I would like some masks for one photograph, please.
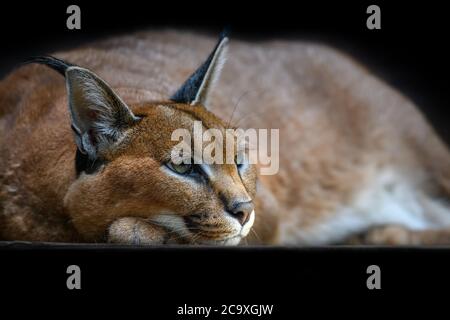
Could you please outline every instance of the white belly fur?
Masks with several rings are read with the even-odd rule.
[[[288,224],[281,224],[280,240],[282,244],[292,245],[299,244],[320,245],[333,243],[377,225],[398,224],[414,230],[435,229],[450,227],[450,207],[440,200],[432,197],[419,188],[419,184],[415,184],[396,171],[385,169],[386,170],[376,173],[366,186],[355,196],[351,205],[340,208],[327,219],[305,230],[301,229],[295,230]]]

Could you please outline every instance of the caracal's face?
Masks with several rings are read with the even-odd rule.
[[[202,106],[194,106],[169,102],[130,105],[130,108],[140,119],[127,133],[118,146],[105,155],[105,161],[95,172],[82,174],[74,185],[71,196],[80,200],[71,202],[71,214],[75,226],[88,237],[97,235],[116,219],[123,217],[141,217],[147,221],[167,228],[171,235],[188,243],[237,245],[249,232],[255,219],[253,202],[256,185],[256,169],[248,163],[200,164],[173,163],[172,153],[181,140],[172,140],[172,133],[178,129],[187,129],[193,140],[199,136],[194,129],[194,121],[202,121],[202,134],[206,129],[214,128],[224,132],[227,125]],[[203,144],[201,150],[208,144],[214,143],[217,152],[223,152],[223,159],[235,159],[239,157],[237,147],[230,150],[226,148],[224,141],[210,141]],[[193,148],[188,158],[201,157]]]

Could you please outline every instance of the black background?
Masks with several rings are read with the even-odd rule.
[[[291,38],[318,41],[332,45],[352,55],[389,83],[414,100],[427,116],[444,140],[450,145],[448,78],[450,71],[448,36],[448,13],[440,1],[415,2],[409,1],[261,1],[257,2],[232,0],[222,1],[142,1],[138,0],[116,1],[38,1],[34,2],[10,1],[2,3],[0,24],[1,46],[0,76],[29,56],[73,47],[82,43],[109,36],[150,28],[170,27],[184,29],[193,29],[218,34],[224,26],[230,26],[233,32],[232,37],[252,39]],[[66,25],[66,9],[69,4],[78,4],[81,9],[82,30],[67,30]],[[367,30],[366,25],[366,9],[372,3],[381,7],[382,30]]]
[[[305,318],[306,312],[313,312],[316,318],[328,313],[337,316],[393,315],[393,308],[402,314],[420,310],[439,311],[448,303],[450,256],[448,249],[437,250],[405,249],[366,249],[334,248],[289,250],[285,249],[126,249],[72,249],[68,248],[12,250],[0,245],[0,288],[7,298],[0,301],[0,312],[10,308],[18,314],[29,312],[64,318],[74,314],[84,316],[115,314],[130,317],[139,315],[145,319],[173,319],[177,305],[188,303],[203,305],[219,305],[223,303],[240,303],[275,304],[276,316],[267,319],[290,319]],[[150,28],[173,27],[183,29],[193,29],[218,34],[224,26],[231,26],[234,38],[255,39],[290,38],[325,42],[349,53],[368,66],[374,72],[415,101],[445,140],[450,143],[448,81],[450,68],[448,43],[447,12],[439,2],[381,1],[274,1],[266,2],[222,1],[169,2],[153,1],[75,1],[29,2],[17,1],[0,3],[0,32],[1,36],[0,75],[5,74],[28,56],[64,49],[107,36]],[[66,269],[69,264],[79,264],[82,269],[82,291],[70,291],[65,288]],[[366,267],[371,264],[379,264],[382,270],[382,291],[368,291],[365,285]],[[82,30],[66,30],[66,9],[69,4],[79,4],[82,12]],[[381,8],[382,30],[366,29],[366,7],[377,3]],[[433,305],[425,305],[423,298],[433,297]],[[23,305],[18,309],[12,306],[14,301]],[[94,309],[89,311],[79,308],[86,305]],[[58,304],[64,311],[54,311]],[[243,317],[226,317],[223,319],[239,319]]]

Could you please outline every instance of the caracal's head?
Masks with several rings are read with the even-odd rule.
[[[241,158],[235,134],[230,140],[236,141],[233,148],[227,148],[225,140],[227,125],[205,108],[206,99],[214,81],[218,76],[223,62],[228,39],[223,35],[215,48],[203,65],[166,101],[146,101],[129,106],[100,78],[91,71],[52,57],[39,57],[31,61],[50,66],[65,76],[73,132],[77,148],[76,162],[77,178],[70,188],[65,198],[65,206],[76,229],[87,240],[100,240],[114,221],[124,217],[138,217],[144,221],[162,226],[187,243],[226,244],[236,245],[249,233],[255,219],[254,204],[256,173],[252,165],[245,163],[236,163],[235,159]],[[222,153],[223,163],[202,162],[202,153],[207,145],[214,146],[213,156]],[[193,142],[198,139],[201,147],[196,149],[193,143],[188,148],[180,149],[180,133],[187,139]],[[214,129],[223,134],[224,140],[218,139],[205,140],[209,129]]]

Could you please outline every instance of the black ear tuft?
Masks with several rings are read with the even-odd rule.
[[[214,49],[210,54],[207,59],[186,81],[176,92],[171,98],[172,101],[180,103],[199,104],[205,104],[208,93],[214,82],[218,77],[220,73],[225,57],[226,46],[228,41],[228,29],[225,29],[220,35],[219,39]]]
[[[61,75],[65,76],[65,74],[66,70],[70,67],[74,67],[76,65],[67,62],[63,60],[50,56],[35,56],[37,57],[32,57],[28,60],[24,62],[23,61],[23,65],[34,63],[45,65],[60,73]]]

